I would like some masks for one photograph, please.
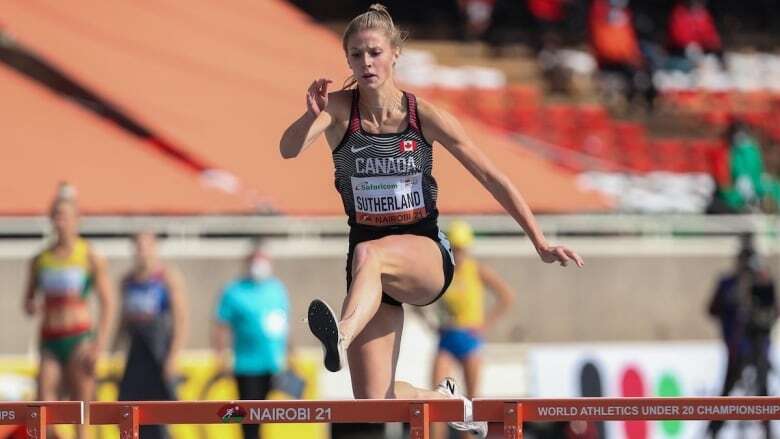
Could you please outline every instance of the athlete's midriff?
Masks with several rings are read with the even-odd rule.
[[[47,339],[56,338],[79,334],[89,331],[92,324],[88,305],[86,301],[80,298],[74,297],[60,297],[58,298],[47,298],[44,303],[44,312],[41,330],[42,338]]]

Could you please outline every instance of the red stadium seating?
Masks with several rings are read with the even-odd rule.
[[[688,159],[684,141],[680,139],[657,139],[651,142],[651,148],[655,162],[655,169],[673,172],[684,172],[686,169],[686,164]]]
[[[614,124],[614,132],[616,151],[618,157],[621,163],[638,172],[647,172],[653,169],[653,164],[647,146],[646,130],[643,124],[631,122],[618,122]]]

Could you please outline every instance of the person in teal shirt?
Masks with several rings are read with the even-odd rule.
[[[731,212],[745,212],[758,211],[766,208],[768,203],[776,201],[775,180],[769,176],[766,172],[761,150],[757,140],[742,122],[734,122],[729,128],[726,136],[730,146],[729,155],[729,168],[731,184],[727,187],[719,188],[718,194],[720,199]]]
[[[228,370],[226,357],[228,342],[232,337],[233,357],[233,365],[232,370],[238,387],[240,399],[260,400],[265,399],[271,388],[272,377],[285,369],[287,364],[289,300],[285,286],[279,279],[273,276],[270,257],[263,250],[256,250],[247,258],[245,274],[225,287],[218,301],[213,329],[213,343],[220,371]],[[259,435],[259,425],[241,424],[245,439],[257,439]]]

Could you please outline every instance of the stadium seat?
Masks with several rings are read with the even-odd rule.
[[[651,146],[652,154],[655,160],[655,169],[673,172],[684,172],[686,167],[687,153],[683,140],[670,138],[668,139],[657,139],[651,142]]]
[[[632,122],[616,122],[614,125],[614,134],[616,151],[619,161],[633,170],[639,172],[647,172],[653,169],[653,164],[647,148],[646,130],[643,124]]]

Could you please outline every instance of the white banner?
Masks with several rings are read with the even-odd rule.
[[[530,396],[547,398],[593,396],[619,397],[716,396],[720,394],[725,370],[725,349],[718,342],[670,342],[662,343],[547,344],[529,346],[528,356]],[[704,437],[707,421],[633,421],[605,423],[603,428],[607,438],[650,439],[683,439]],[[723,429],[718,438],[763,437],[763,430],[758,422],[731,421]],[[770,378],[770,392],[778,388],[775,377]],[[778,364],[778,352],[776,348],[772,351],[773,364]],[[738,388],[731,395],[745,395],[745,390]],[[773,423],[773,431],[779,432],[780,424]]]

